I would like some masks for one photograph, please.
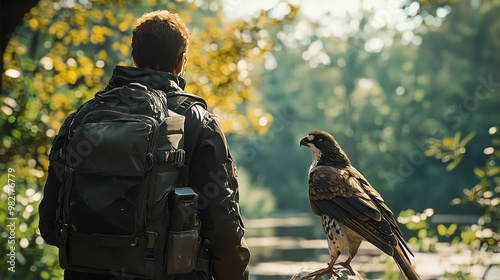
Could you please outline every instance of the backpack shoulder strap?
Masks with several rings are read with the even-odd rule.
[[[207,110],[207,105],[204,99],[195,95],[183,92],[177,91],[171,92],[167,93],[167,100],[168,108],[178,114],[183,115],[192,107],[198,105]],[[189,181],[189,166],[190,156],[188,156],[184,164],[181,171],[181,175],[184,181],[183,184],[187,185]],[[201,126],[197,126],[189,137],[191,139],[198,139],[199,134],[201,130]],[[184,151],[189,155],[193,152],[194,146],[189,150]]]
[[[196,105],[200,105],[205,109],[207,109],[207,105],[204,99],[196,95],[182,92],[167,92],[168,108],[177,113],[182,115],[192,107]]]

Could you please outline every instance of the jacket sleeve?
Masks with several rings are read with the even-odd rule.
[[[68,132],[69,124],[73,118],[74,114],[72,114],[65,120],[53,142],[49,155],[49,161],[48,176],[44,188],[44,194],[39,207],[39,227],[41,235],[45,242],[51,245],[57,246],[56,217],[56,212],[59,206],[59,194],[63,179],[64,171],[64,162],[60,157],[60,151],[63,146],[66,136]]]
[[[244,239],[244,228],[239,209],[239,197],[236,167],[229,151],[226,139],[216,116],[206,113],[202,119],[202,127],[198,138],[198,142],[191,158],[189,172],[189,185],[195,189],[199,196],[199,212],[202,223],[201,234],[208,239],[207,245],[211,259],[215,279],[230,279],[235,280],[248,279],[249,271],[248,266],[250,255],[248,247]]]

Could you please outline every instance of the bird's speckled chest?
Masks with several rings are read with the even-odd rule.
[[[348,248],[353,238],[362,240],[363,238],[356,234],[344,225],[343,223],[336,219],[330,217],[326,215],[322,215],[321,218],[323,228],[327,237],[329,252],[331,256],[337,258],[341,253],[343,249]]]

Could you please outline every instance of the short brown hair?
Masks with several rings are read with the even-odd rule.
[[[172,72],[178,64],[183,54],[187,51],[189,34],[188,30],[182,20],[178,15],[165,10],[146,13],[138,20],[132,32],[132,55],[138,67],[143,68],[149,68],[161,71]]]

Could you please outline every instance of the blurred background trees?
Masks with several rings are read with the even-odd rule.
[[[249,170],[254,181],[271,188],[277,199],[278,207],[309,209],[307,203],[297,204],[296,201],[305,201],[306,172],[310,162],[308,153],[297,148],[298,140],[313,129],[326,129],[337,138],[353,162],[382,194],[396,212],[408,208],[422,210],[430,207],[445,213],[481,213],[480,209],[474,205],[453,206],[449,203],[453,198],[461,196],[464,188],[475,185],[474,167],[483,165],[488,155],[484,151],[492,139],[487,130],[497,125],[500,114],[496,108],[500,103],[500,73],[498,69],[500,57],[494,50],[500,46],[500,19],[494,16],[499,6],[499,1],[464,1],[441,4],[411,2],[403,8],[388,4],[377,9],[370,6],[369,1],[364,1],[359,9],[341,16],[326,12],[319,21],[302,14],[285,30],[274,35],[281,40],[273,56],[276,61],[275,68],[265,70],[260,87],[264,97],[265,110],[276,115],[267,135],[234,135],[232,143],[240,166]],[[457,132],[465,136],[475,132],[475,137],[457,152],[463,156],[462,163],[448,173],[439,161],[426,157],[427,138],[452,139]]]
[[[5,49],[0,102],[1,115],[0,180],[7,183],[7,168],[15,168],[18,227],[18,279],[58,279],[62,272],[56,269],[56,250],[44,244],[36,231],[38,221],[37,210],[46,176],[48,148],[65,116],[105,86],[115,65],[132,65],[130,57],[130,33],[136,18],[145,12],[157,9],[168,9],[179,13],[192,32],[187,69],[188,91],[205,97],[212,112],[220,115],[241,174],[243,217],[264,217],[279,211],[309,211],[307,200],[307,172],[311,154],[298,146],[299,139],[313,129],[325,129],[337,138],[355,165],[382,195],[396,214],[411,207],[417,213],[432,208],[434,214],[473,214],[480,217],[479,227],[499,232],[498,128],[500,101],[500,0],[442,1],[361,1],[345,6],[335,2],[307,1],[307,5],[300,2],[269,1],[261,3],[264,10],[248,8],[249,3],[235,0],[175,1],[40,0],[17,28]],[[0,227],[6,228],[7,186],[0,195],[4,204],[0,213]],[[4,257],[8,233],[2,232],[1,252]],[[15,279],[2,269],[0,279]]]

